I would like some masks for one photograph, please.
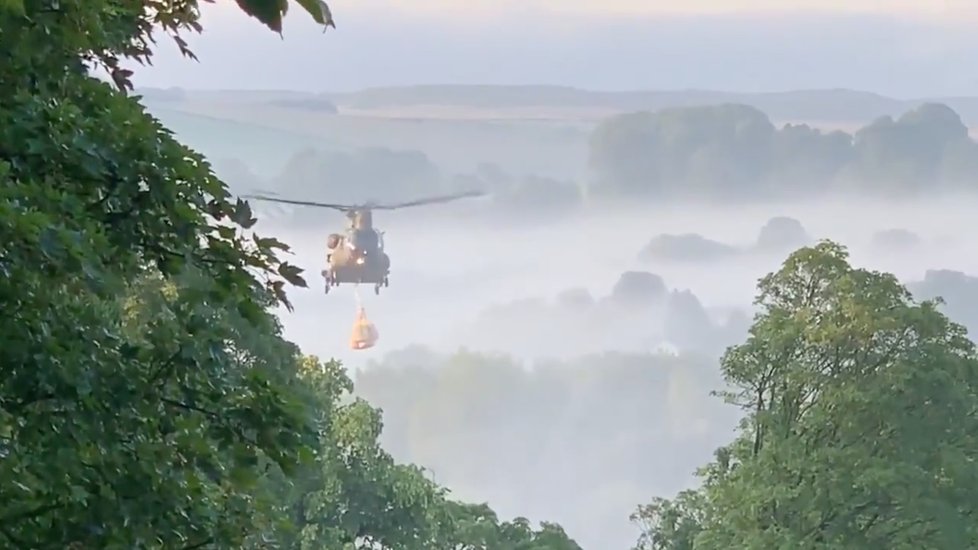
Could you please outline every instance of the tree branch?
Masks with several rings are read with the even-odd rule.
[[[34,519],[47,513],[62,507],[62,504],[46,504],[48,505],[39,506],[32,509],[20,512],[3,517],[0,517],[0,524],[5,526],[12,522]]]
[[[214,542],[213,538],[208,538],[203,541],[186,546],[181,550],[195,550],[204,547],[213,543]]]

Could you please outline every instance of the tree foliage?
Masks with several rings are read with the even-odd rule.
[[[963,329],[939,313],[934,302],[917,303],[892,275],[850,267],[844,248],[828,242],[793,253],[780,270],[761,280],[758,303],[762,310],[746,343],[729,350],[721,365],[730,388],[727,397],[748,413],[738,439],[717,452],[717,460],[703,470],[704,485],[698,494],[686,494],[671,503],[659,502],[638,514],[649,525],[644,540],[659,541],[647,548],[908,548],[968,548],[978,544],[973,493],[978,487],[978,468],[972,458],[978,424],[978,358]]]
[[[203,159],[174,140],[138,103],[88,75],[85,62],[106,64],[122,88],[128,73],[117,68],[120,56],[148,60],[152,25],[171,31],[196,26],[196,15],[185,5],[158,4],[146,11],[143,2],[26,2],[0,10],[0,26],[6,46],[0,56],[0,169],[3,248],[0,287],[4,308],[0,393],[0,521],[7,544],[22,547],[182,547],[209,543],[233,546],[257,513],[247,487],[260,462],[293,468],[310,433],[292,397],[296,349],[281,339],[276,321],[264,311],[273,299],[284,300],[286,280],[302,285],[297,268],[278,261],[274,251],[286,248],[272,239],[246,239],[241,231],[254,223],[247,204],[233,201]]]
[[[430,480],[424,470],[412,465],[399,464],[378,444],[382,426],[380,410],[371,407],[364,400],[350,397],[352,382],[336,363],[320,363],[315,357],[304,359],[303,379],[308,385],[307,401],[316,412],[316,423],[319,440],[315,460],[301,468],[297,475],[289,476],[279,469],[271,469],[263,482],[275,496],[278,517],[291,520],[273,525],[248,541],[248,548],[266,548],[271,544],[279,547],[305,549],[332,548],[360,548],[402,550],[459,550],[471,548],[544,550],[575,550],[580,547],[557,525],[544,523],[536,530],[524,518],[502,523],[487,505],[464,504],[451,500],[447,491]]]
[[[270,307],[287,302],[285,284],[304,285],[299,270],[276,257],[289,248],[275,239],[256,236],[249,204],[234,200],[203,158],[174,139],[133,97],[126,97],[129,72],[120,68],[120,59],[150,60],[153,30],[173,35],[182,48],[181,30],[199,30],[198,3],[123,0],[0,1],[0,227],[0,297],[5,310],[0,331],[0,545],[21,548],[143,548],[340,547],[372,541],[388,548],[433,548],[421,542],[439,539],[449,500],[417,468],[396,465],[378,446],[379,413],[362,402],[339,404],[350,383],[335,364],[302,357],[294,345],[284,340]],[[270,27],[279,31],[286,2],[241,0],[239,5]],[[88,74],[93,64],[108,68],[115,87]],[[298,2],[323,23],[328,14],[319,2]]]
[[[919,192],[941,183],[951,189],[974,185],[978,148],[958,114],[943,104],[924,104],[896,119],[884,116],[851,135],[841,131],[823,132],[804,124],[787,124],[778,130],[761,111],[747,106],[730,104],[717,106],[677,108],[618,115],[600,123],[591,136],[590,161],[594,176],[588,191],[595,197],[666,197],[687,196],[734,197],[812,195],[834,189],[846,189],[874,193]]]

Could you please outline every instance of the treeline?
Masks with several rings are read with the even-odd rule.
[[[742,340],[750,323],[748,314],[742,311],[722,312],[711,311],[689,290],[669,289],[661,276],[645,271],[627,271],[622,274],[606,296],[595,296],[585,289],[571,288],[558,293],[552,300],[538,299],[522,299],[495,305],[485,310],[471,323],[460,325],[451,334],[453,341],[463,342],[478,349],[503,349],[520,357],[569,357],[597,353],[608,350],[625,351],[646,351],[655,349],[717,357],[730,345]]]
[[[261,182],[240,165],[229,165],[223,173],[237,193],[268,188],[283,195],[307,197],[332,202],[395,201],[464,189],[480,189],[491,193],[489,214],[514,219],[545,219],[570,213],[589,203],[612,199],[653,198],[661,200],[680,198],[747,199],[809,197],[838,192],[886,196],[974,189],[978,182],[978,148],[958,114],[942,104],[924,104],[895,119],[883,116],[852,134],[841,131],[824,132],[804,124],[787,124],[778,129],[763,112],[748,106],[731,104],[711,106],[674,108],[618,115],[598,124],[590,138],[590,174],[578,181],[566,181],[542,175],[512,175],[495,163],[483,163],[468,173],[446,175],[423,152],[370,148],[347,152],[307,150],[296,154],[277,177]],[[319,220],[315,213],[298,212],[292,221]]]
[[[181,144],[124,91],[129,87],[126,71],[114,70],[117,55],[148,56],[150,22],[143,2],[64,2],[55,10],[36,2],[0,5],[0,33],[6,43],[0,70],[0,298],[5,314],[0,321],[0,541],[3,548],[296,549],[580,549],[557,525],[532,526],[527,520],[502,521],[486,506],[455,502],[418,467],[398,464],[377,443],[382,426],[377,409],[350,397],[351,382],[337,364],[303,356],[282,334],[272,306],[287,304],[285,285],[305,285],[297,268],[275,258],[287,246],[273,239],[246,235],[256,221],[246,203],[234,200],[201,157]],[[191,28],[199,23],[192,5],[156,5],[155,20]],[[89,76],[80,63],[94,57],[109,67],[114,85]],[[239,2],[274,28],[282,8],[254,11],[254,2]]]
[[[370,201],[399,202],[460,191],[481,190],[490,195],[478,213],[497,218],[518,219],[547,219],[569,213],[582,205],[582,189],[578,183],[540,175],[515,176],[494,163],[482,163],[470,173],[448,176],[421,151],[372,147],[348,151],[320,151],[309,149],[298,152],[287,162],[279,175],[266,179],[256,176],[243,161],[225,160],[216,164],[217,171],[235,193],[242,194],[269,191],[284,197],[343,204],[357,204]],[[306,209],[284,208],[263,204],[254,206],[268,219],[287,219],[294,224],[321,224],[322,213]]]
[[[950,189],[973,189],[978,183],[978,145],[971,138],[959,115],[943,104],[924,104],[895,119],[885,116],[851,134],[840,131],[824,132],[804,124],[787,124],[777,129],[763,112],[748,106],[730,104],[705,107],[676,108],[619,115],[600,124],[592,134],[589,161],[594,174],[589,182],[589,196],[645,198],[704,197],[739,198],[811,196],[834,191],[858,192],[890,196]]]

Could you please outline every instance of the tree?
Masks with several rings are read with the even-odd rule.
[[[974,183],[970,181],[961,181],[960,167],[968,167],[962,154],[972,152],[974,143],[969,137],[967,128],[957,113],[944,104],[925,104],[905,113],[897,120],[887,117],[880,118],[857,132],[854,137],[854,146],[856,157],[855,174],[865,182],[888,190],[901,189],[908,191],[916,191],[925,185],[932,186],[946,177],[952,179],[950,183]]]
[[[315,460],[290,479],[279,470],[272,470],[264,480],[278,503],[278,515],[293,520],[252,536],[248,548],[266,548],[270,544],[296,549],[341,548],[364,548],[398,550],[462,550],[476,548],[507,550],[579,550],[579,546],[557,525],[544,523],[535,531],[525,519],[519,518],[510,522],[499,522],[495,513],[485,504],[474,505],[455,502],[418,467],[398,464],[378,445],[382,426],[380,412],[360,399],[350,399],[351,381],[336,362],[320,363],[315,357],[306,357],[302,378],[308,382],[308,404],[316,410],[320,441]]]
[[[825,184],[834,180],[854,160],[853,136],[841,131],[835,131],[824,134],[819,130],[804,124],[786,124],[777,134],[774,143],[772,165],[772,172],[769,176],[769,193],[792,196],[817,194],[824,189]]]
[[[352,383],[337,362],[321,363],[316,357],[305,357],[301,379],[307,384],[303,393],[307,407],[312,411],[318,437],[314,458],[291,476],[279,468],[269,469],[262,483],[274,497],[278,522],[254,534],[247,543],[249,548],[267,548],[270,544],[285,548],[344,548],[356,544],[372,544],[384,548],[423,549],[434,537],[433,513],[444,493],[416,467],[397,464],[378,444],[381,427],[379,412],[360,399],[349,401]]]
[[[908,283],[908,287],[914,295],[920,299],[934,300],[940,298],[942,309],[950,318],[966,327],[972,335],[978,332],[978,278],[959,271],[947,270],[926,270],[923,280]]]
[[[594,179],[588,184],[589,198],[694,196],[705,197],[742,198],[757,196],[794,196],[824,193],[842,184],[848,190],[878,193],[919,192],[940,183],[950,188],[975,185],[976,147],[959,115],[944,104],[925,104],[903,114],[897,121],[887,116],[872,122],[851,135],[840,131],[825,133],[803,124],[787,124],[777,130],[763,113],[745,105],[722,105],[664,109],[657,112],[626,113],[609,118],[596,127],[590,139],[590,163]]]
[[[526,518],[517,518],[508,522],[500,522],[494,512],[486,504],[470,505],[449,502],[443,510],[451,519],[444,523],[453,527],[443,533],[432,548],[440,550],[496,549],[503,550],[581,550],[580,546],[558,525],[544,522],[539,529],[534,529]]]
[[[677,522],[693,526],[695,548],[926,548],[945,549],[974,547],[978,542],[975,518],[977,503],[969,496],[977,489],[978,467],[969,457],[978,443],[978,391],[978,358],[963,329],[939,313],[934,302],[917,303],[892,275],[850,267],[845,249],[828,241],[792,254],[780,270],[761,280],[758,301],[761,311],[746,342],[728,351],[721,364],[731,389],[726,395],[746,412],[739,438],[718,452],[718,460],[703,471],[702,506],[675,519],[678,503],[653,510],[648,538],[667,537]]]
[[[655,498],[651,503],[640,506],[630,519],[641,527],[642,532],[635,550],[693,550],[696,538],[703,529],[705,500],[701,491],[687,490],[678,494],[674,500]]]
[[[246,203],[234,202],[201,157],[177,142],[132,99],[87,74],[86,62],[107,65],[118,87],[126,89],[128,72],[118,68],[119,57],[149,59],[150,32],[156,24],[169,32],[198,27],[195,3],[147,3],[132,1],[0,2],[0,28],[5,44],[0,57],[0,233],[2,237],[0,292],[5,312],[0,355],[0,537],[8,547],[235,547],[264,510],[254,505],[250,482],[266,463],[290,472],[311,436],[304,412],[293,400],[297,350],[282,339],[276,321],[265,309],[273,302],[285,300],[285,283],[303,284],[297,269],[276,259],[275,251],[287,248],[273,239],[248,238],[241,232],[255,222]],[[275,18],[258,10],[264,21],[275,27]]]
[[[771,150],[776,130],[765,115],[752,107],[732,105],[664,109],[655,113],[638,113],[619,115],[599,125],[592,135],[590,164],[596,175],[594,194],[610,196],[645,196],[713,194],[736,194],[744,192],[743,186],[755,183],[764,176],[771,158]]]
[[[371,200],[385,202],[402,201],[444,192],[441,173],[424,153],[414,150],[395,150],[374,147],[360,149],[353,152],[321,152],[306,150],[294,155],[285,166],[281,174],[267,186],[284,195],[312,197],[337,203],[363,203]],[[311,211],[307,213],[299,213],[300,218],[316,224],[322,221],[322,212]]]
[[[288,246],[253,233],[255,220],[247,203],[233,200],[202,157],[178,142],[126,92],[130,72],[118,67],[122,57],[148,61],[154,28],[173,34],[199,28],[197,2],[149,2],[130,0],[0,0],[0,98],[0,296],[5,314],[0,321],[0,539],[6,548],[268,548],[261,535],[271,533],[279,537],[270,544],[340,548],[377,542],[389,548],[430,548],[437,532],[441,492],[414,467],[397,465],[378,447],[379,413],[362,402],[336,404],[348,384],[333,363],[321,374],[308,374],[310,362],[285,340],[271,307],[287,303],[285,284],[305,285],[298,269],[276,258]],[[278,31],[286,2],[238,0],[244,9]],[[118,90],[87,74],[92,64],[107,67]],[[322,23],[328,19],[323,3],[299,0]]]

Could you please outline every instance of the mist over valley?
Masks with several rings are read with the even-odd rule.
[[[284,550],[645,550],[978,548],[978,279],[978,80],[966,69],[978,50],[973,1],[851,0],[640,2],[305,0],[0,2],[0,300],[0,548]]]
[[[969,251],[978,231],[973,215],[978,199],[970,171],[976,147],[959,115],[943,104],[923,103],[881,118],[870,108],[866,118],[820,125],[800,118],[776,125],[758,108],[728,103],[595,115],[593,111],[487,106],[415,107],[408,115],[379,110],[390,104],[435,101],[413,99],[422,89],[391,90],[358,96],[321,96],[313,105],[308,94],[255,95],[182,92],[160,104],[159,115],[214,159],[217,172],[235,192],[342,203],[395,202],[477,188],[489,195],[450,203],[374,213],[392,263],[389,288],[341,286],[323,293],[326,235],[340,232],[347,221],[340,212],[251,201],[258,219],[255,232],[288,242],[310,286],[288,291],[295,311],[280,311],[286,335],[307,353],[338,359],[355,375],[356,392],[384,410],[385,427],[381,439],[397,460],[420,464],[464,501],[488,501],[503,517],[528,516],[557,521],[586,548],[627,548],[639,534],[627,516],[650,496],[668,496],[694,483],[694,470],[730,437],[740,413],[709,393],[724,387],[716,363],[727,347],[743,342],[752,321],[758,279],[777,269],[794,249],[828,239],[849,247],[852,265],[892,273],[925,298],[948,294],[947,311],[960,322],[978,327],[962,303],[978,300],[970,274],[978,273],[978,262]],[[350,324],[360,303],[381,334],[372,350],[349,350]],[[798,112],[812,112],[845,94],[800,95]],[[448,103],[466,98],[464,88],[427,96]]]

